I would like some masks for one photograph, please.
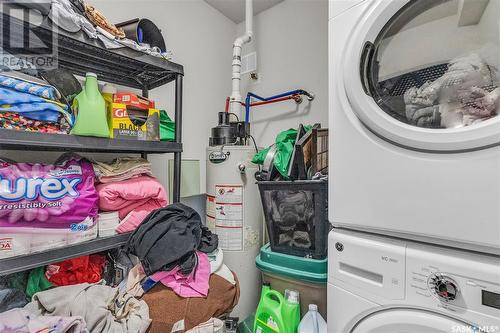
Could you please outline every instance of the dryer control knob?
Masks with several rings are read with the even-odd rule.
[[[452,279],[446,276],[442,275],[435,275],[429,279],[429,284],[436,296],[441,300],[447,302],[455,300],[458,296],[459,290],[457,283]]]

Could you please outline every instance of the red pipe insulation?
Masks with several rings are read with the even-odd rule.
[[[298,97],[298,95],[291,95],[293,96],[288,96],[272,100],[268,101],[263,101],[252,103],[250,105],[251,107],[256,106],[264,105],[289,100],[294,99],[295,101]]]
[[[225,108],[225,112],[228,113],[229,111],[229,107],[230,97],[227,97],[226,100]]]
[[[267,101],[261,101],[253,103],[250,104],[250,107],[257,106],[265,105],[293,99],[297,101],[297,99],[301,97],[298,95],[291,95],[293,96],[288,96]],[[228,113],[229,111],[229,105],[230,99],[231,98],[227,97],[225,107],[225,112]],[[239,103],[243,106],[246,106],[246,103],[242,102]]]

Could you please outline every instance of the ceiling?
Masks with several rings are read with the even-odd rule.
[[[236,23],[242,23],[245,19],[245,0],[203,0],[206,2],[231,20]],[[255,15],[272,7],[285,0],[253,0],[254,14]]]

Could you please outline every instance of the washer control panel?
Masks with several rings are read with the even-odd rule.
[[[407,266],[406,272],[407,278],[406,299],[409,303],[432,309],[445,312],[451,315],[461,317],[470,316],[470,321],[478,324],[485,320],[482,316],[489,316],[499,323],[498,333],[500,333],[500,269],[500,258],[453,250],[449,249],[433,248],[433,254],[426,246],[416,245],[407,248]]]
[[[456,300],[460,291],[459,287],[457,282],[450,277],[442,273],[433,273],[428,277],[427,284],[431,294],[438,298],[442,302],[448,302]]]
[[[463,291],[462,281],[455,276],[442,270],[433,264],[428,266],[421,266],[409,272],[411,274],[410,293],[414,295],[418,298],[424,297],[429,303],[440,308],[445,308],[449,309],[457,307],[466,307]]]

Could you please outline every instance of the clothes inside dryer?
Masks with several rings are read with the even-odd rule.
[[[459,128],[479,123],[497,116],[500,111],[499,56],[499,23],[500,3],[496,1],[486,1],[464,0],[462,6],[455,0],[432,2],[413,1],[403,8],[386,26],[374,43],[375,50],[369,73],[370,91],[379,106],[392,117],[411,125],[428,128]]]

